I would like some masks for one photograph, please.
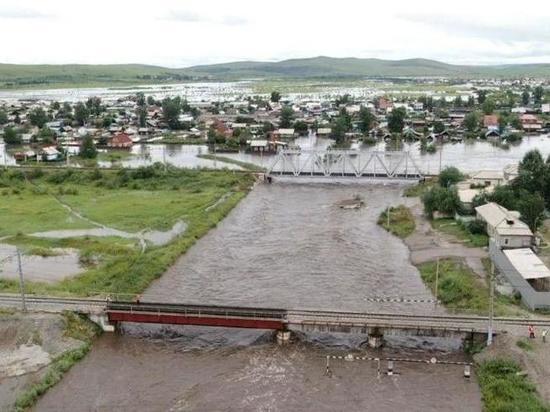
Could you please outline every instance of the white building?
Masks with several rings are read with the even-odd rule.
[[[531,246],[533,239],[533,233],[526,224],[519,219],[519,212],[514,211],[510,211],[494,202],[491,202],[475,208],[478,219],[485,221],[487,225],[487,234],[494,239],[495,244],[500,248],[525,248]]]

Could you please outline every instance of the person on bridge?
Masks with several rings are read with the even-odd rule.
[[[546,338],[548,331],[548,329],[546,329],[542,331],[541,336],[542,334],[542,339],[543,343],[546,343]]]
[[[535,330],[533,325],[529,325],[528,328],[529,338],[534,339],[535,339]]]
[[[138,293],[135,297],[135,302],[136,304],[140,304],[141,302],[141,295],[139,294]]]

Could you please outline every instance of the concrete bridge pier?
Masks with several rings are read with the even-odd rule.
[[[378,328],[374,328],[370,331],[369,332],[367,342],[369,347],[374,348],[380,348],[384,343],[384,337],[382,331]]]
[[[291,338],[291,331],[287,330],[277,330],[276,335],[277,343],[280,345],[284,345],[289,343]]]
[[[114,332],[117,328],[116,322],[115,324],[110,323],[107,314],[103,313],[99,314],[89,314],[88,316],[90,320],[98,325],[105,332]]]

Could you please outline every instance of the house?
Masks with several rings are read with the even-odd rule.
[[[519,176],[519,165],[517,164],[511,164],[504,167],[503,171],[504,179],[508,182],[512,181],[514,179]]]
[[[251,140],[247,142],[249,147],[250,151],[255,152],[264,152],[268,151],[268,147],[269,145],[267,140]]]
[[[520,120],[523,130],[527,132],[537,132],[541,130],[543,126],[541,121],[538,118],[538,117],[532,114],[523,114],[520,116]]]
[[[530,247],[533,241],[533,233],[526,224],[519,219],[519,212],[514,211],[510,211],[494,202],[491,202],[475,208],[477,218],[486,222],[487,226],[487,233],[494,241],[496,246],[500,248],[521,248]]]
[[[275,135],[280,138],[291,138],[295,137],[295,129],[287,128],[288,129],[283,128],[281,129],[279,129],[273,133]]]
[[[109,147],[114,148],[131,148],[133,144],[131,137],[127,134],[123,132],[114,135],[111,139],[108,144]]]
[[[497,186],[504,183],[504,172],[497,170],[482,170],[472,175],[469,181],[475,185],[492,186]]]
[[[61,153],[53,146],[47,146],[49,147],[44,147],[41,152],[42,158],[45,161],[55,161],[60,159]]]
[[[498,122],[498,116],[496,115],[485,115],[483,119],[483,123],[484,127],[490,130],[498,130],[499,125]]]
[[[318,128],[317,131],[317,136],[320,137],[327,137],[331,134],[332,130],[331,128]]]

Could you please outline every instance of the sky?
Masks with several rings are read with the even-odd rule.
[[[550,7],[547,0],[525,0],[520,3],[500,0],[463,0],[456,2],[429,0],[394,0],[381,2],[364,0],[279,0],[275,1],[245,0],[153,0],[0,0],[0,63],[45,64],[82,63],[91,64],[140,63],[173,67],[247,60],[275,61],[287,59],[320,56],[394,59],[425,58],[460,64],[550,63]]]

